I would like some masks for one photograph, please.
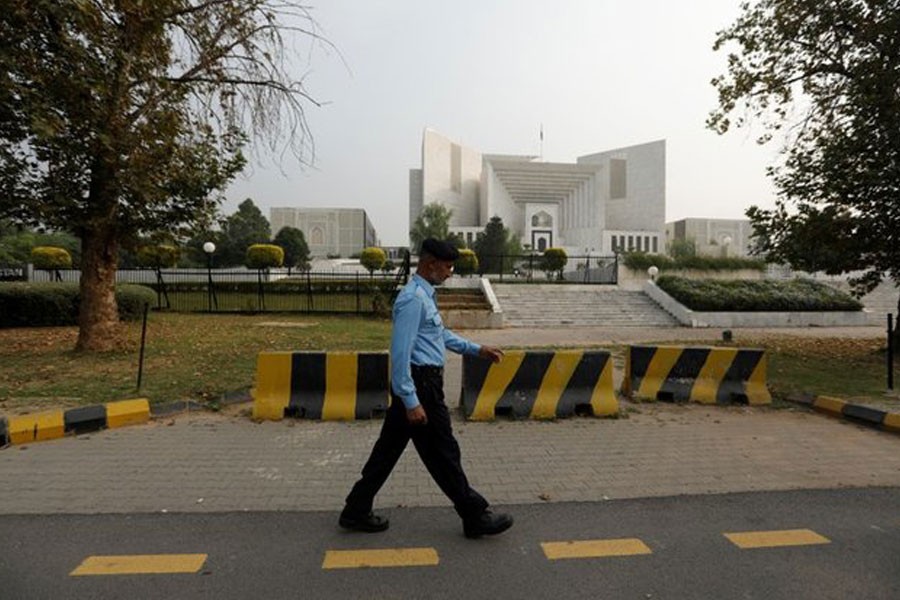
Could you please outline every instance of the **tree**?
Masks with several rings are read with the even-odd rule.
[[[130,239],[159,231],[172,231],[210,219],[221,200],[221,191],[246,162],[240,150],[251,133],[268,140],[270,147],[287,144],[301,163],[307,162],[312,149],[304,111],[312,101],[302,83],[287,73],[286,36],[295,34],[321,40],[305,5],[293,0],[6,0],[0,13],[0,177],[0,216],[36,226],[72,230],[81,241],[82,257],[78,350],[103,350],[112,347],[118,319],[114,288],[119,249]]]
[[[732,128],[731,113],[742,113],[733,125],[743,127],[752,121],[762,124],[764,132],[758,141],[765,144],[777,134],[783,136],[780,160],[768,170],[779,193],[774,211],[752,207],[746,212],[752,221],[756,247],[769,259],[785,261],[795,267],[833,272],[865,271],[850,280],[859,295],[871,290],[886,276],[900,284],[900,52],[900,13],[896,0],[761,0],[743,5],[743,12],[733,25],[718,33],[714,49],[736,44],[737,50],[729,54],[726,74],[712,80],[719,93],[719,107],[709,115],[708,126],[720,134]]]
[[[483,234],[479,235],[474,245],[480,267],[481,273],[498,273],[502,271],[511,272],[513,265],[513,260],[503,256],[509,256],[510,250],[514,250],[517,256],[521,250],[516,237],[504,226],[501,218],[495,215],[491,218],[486,226]]]
[[[282,266],[284,258],[284,252],[279,246],[268,244],[252,244],[247,249],[245,255],[245,264],[248,269],[263,270]]]
[[[669,246],[669,254],[674,258],[683,258],[694,257],[697,255],[696,246],[696,242],[692,237],[687,239],[674,239]]]
[[[251,245],[268,243],[271,238],[271,230],[269,222],[251,199],[247,197],[238,207],[238,211],[226,218],[222,225],[222,231],[215,255],[217,265],[226,267],[244,265],[247,250]]]
[[[375,271],[382,268],[387,260],[385,252],[381,248],[373,247],[369,247],[362,250],[359,260],[361,265],[367,269],[372,277]]]
[[[568,258],[567,254],[563,248],[547,248],[544,252],[542,258],[542,268],[546,273],[549,280],[554,273],[560,281],[563,279],[562,272],[568,262]]]
[[[284,252],[284,265],[289,268],[298,268],[302,270],[309,270],[310,251],[303,232],[299,229],[287,226],[279,230],[273,241],[274,244],[282,248]]]
[[[479,267],[478,258],[473,250],[464,248],[459,250],[459,256],[454,265],[454,271],[456,275],[467,276],[477,272]]]
[[[447,240],[449,237],[449,222],[453,211],[438,203],[432,203],[425,206],[410,231],[410,236],[411,248],[417,252],[424,240],[430,237],[440,240]]]

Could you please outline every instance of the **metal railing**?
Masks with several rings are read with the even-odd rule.
[[[408,260],[404,268],[394,272],[307,272],[293,271],[289,277],[286,269],[261,270],[217,269],[118,269],[117,283],[135,283],[154,289],[157,295],[156,309],[180,312],[267,312],[344,313],[367,314],[381,312],[389,303],[399,282],[408,276]],[[57,281],[57,273],[34,270],[32,282]],[[80,280],[80,270],[59,270],[59,281],[76,282]]]
[[[502,282],[593,284],[618,284],[618,255],[590,255],[568,256],[560,269],[541,254],[524,254],[520,255],[479,255],[479,275]]]

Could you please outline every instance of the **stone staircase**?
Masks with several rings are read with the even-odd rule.
[[[495,295],[504,313],[504,326],[511,327],[607,326],[614,327],[652,327],[656,326],[677,327],[679,323],[641,291],[623,290],[613,286],[546,284],[508,284],[492,283]]]

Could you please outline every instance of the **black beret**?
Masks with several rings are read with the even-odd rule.
[[[428,238],[422,242],[420,254],[428,254],[440,260],[451,261],[457,260],[459,256],[459,252],[455,246],[447,242],[432,238]]]

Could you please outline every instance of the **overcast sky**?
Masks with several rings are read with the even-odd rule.
[[[711,51],[715,33],[735,21],[741,0],[552,0],[318,0],[313,11],[323,33],[341,53],[315,48],[307,68],[306,84],[313,96],[329,104],[307,111],[316,146],[315,166],[301,169],[288,156],[280,161],[264,156],[230,187],[223,210],[230,215],[242,199],[250,196],[267,217],[273,206],[365,208],[384,246],[407,243],[408,170],[420,167],[422,131],[428,126],[458,142],[485,153],[540,154],[540,126],[544,131],[543,159],[556,162],[574,162],[578,156],[661,139],[667,140],[667,221],[688,217],[741,218],[748,205],[773,206],[773,190],[764,172],[776,153],[775,145],[757,146],[751,133],[740,129],[720,137],[704,127],[706,115],[716,106],[716,93],[708,81],[724,70],[725,54]]]

